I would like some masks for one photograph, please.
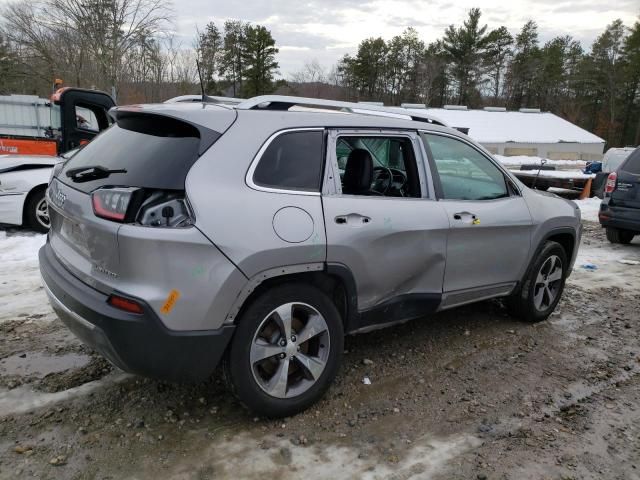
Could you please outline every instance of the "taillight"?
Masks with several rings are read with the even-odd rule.
[[[112,294],[108,299],[107,302],[110,305],[121,310],[126,311],[130,313],[141,314],[144,312],[142,306],[137,302],[124,297]]]
[[[183,192],[175,191],[150,190],[134,187],[120,187],[118,188],[102,188],[92,192],[92,204],[95,215],[102,218],[123,223],[136,223],[143,226],[160,227],[185,227],[193,224],[193,217]]]
[[[614,191],[616,187],[617,177],[617,173],[615,172],[611,172],[608,177],[606,182],[604,194],[610,194]]]
[[[171,227],[176,228],[187,227],[194,224],[193,215],[185,198],[183,192],[175,192],[155,191],[145,199],[139,209],[136,220],[140,224],[144,226],[157,227]]]
[[[119,222],[124,222],[126,217],[128,208],[134,193],[139,189],[133,188],[105,188],[94,191],[92,195],[92,204],[95,215],[102,218]]]

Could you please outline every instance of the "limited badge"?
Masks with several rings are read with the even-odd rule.
[[[180,297],[180,292],[174,288],[170,292],[163,306],[162,305],[161,312],[164,314],[168,314],[174,308],[175,304]]]

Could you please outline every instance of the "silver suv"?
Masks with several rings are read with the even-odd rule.
[[[125,371],[170,380],[203,380],[221,363],[233,393],[253,412],[271,417],[286,416],[307,408],[323,394],[336,375],[342,355],[344,335],[374,329],[476,301],[502,296],[511,311],[527,321],[542,321],[555,309],[576,256],[581,230],[579,209],[570,201],[528,189],[470,138],[424,114],[372,106],[268,95],[236,104],[182,103],[120,107],[111,111],[116,123],[66,163],[55,168],[47,194],[51,223],[48,241],[39,252],[41,271],[53,308],[74,334]]]

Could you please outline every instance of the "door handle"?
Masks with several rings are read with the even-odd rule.
[[[462,212],[459,212],[454,214],[453,217],[455,220],[462,220],[464,216],[465,217],[469,217],[469,216],[474,220],[476,219],[476,215],[466,211]]]
[[[340,215],[335,217],[334,220],[336,224],[347,224],[355,226],[360,226],[364,224],[368,224],[371,220],[371,218],[366,216],[361,215],[356,213],[351,213],[347,215]]]

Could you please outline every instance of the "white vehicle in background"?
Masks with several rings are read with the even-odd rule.
[[[72,157],[79,149],[73,149],[60,156],[32,155],[0,155],[0,224],[21,225],[43,233],[48,231],[50,224],[45,194],[53,166]]]
[[[606,152],[603,158],[602,163],[602,172],[610,173],[616,171],[619,167],[635,149],[635,147],[624,147],[622,148],[609,148]]]

